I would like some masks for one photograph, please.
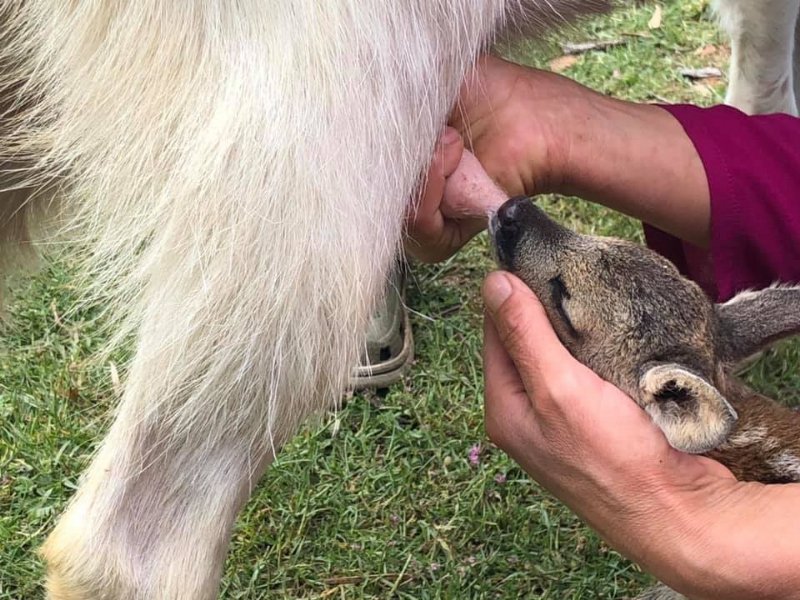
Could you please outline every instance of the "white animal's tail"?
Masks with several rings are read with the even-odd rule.
[[[13,130],[3,141],[7,154],[34,160],[39,179],[68,192],[69,227],[81,232],[92,251],[88,262],[98,290],[113,294],[116,308],[136,337],[137,347],[116,419],[72,503],[45,545],[51,597],[65,599],[213,598],[234,517],[272,457],[307,415],[336,400],[356,359],[366,322],[399,246],[403,212],[470,62],[503,18],[503,0],[413,0],[405,2],[326,0],[125,0],[115,1],[9,0],[0,16],[2,85],[15,96]],[[561,16],[552,6],[566,9],[598,4],[596,0],[530,3],[529,14]]]

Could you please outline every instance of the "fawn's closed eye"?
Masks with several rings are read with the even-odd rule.
[[[573,324],[569,316],[566,301],[572,298],[560,274],[554,278],[550,279],[548,283],[550,288],[552,304],[567,327],[570,334],[574,337],[578,337],[578,333]]]

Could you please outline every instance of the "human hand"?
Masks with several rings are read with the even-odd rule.
[[[538,299],[523,282],[511,274],[501,272],[490,274],[483,287],[488,314],[485,321],[484,364],[486,383],[486,429],[490,437],[529,473],[605,536],[614,539],[619,531],[616,520],[627,513],[632,527],[646,528],[640,521],[658,518],[644,505],[633,507],[630,501],[665,490],[656,488],[694,486],[707,478],[734,482],[732,474],[719,463],[700,456],[684,454],[672,449],[660,431],[632,399],[573,358],[559,341]],[[627,544],[627,535],[618,540],[620,544]]]
[[[461,138],[449,127],[436,149],[420,201],[407,217],[407,252],[424,262],[436,262],[449,257],[486,226],[485,205],[496,208],[506,197],[553,192],[579,196],[630,215],[704,248],[709,237],[710,205],[708,182],[701,159],[680,123],[661,107],[610,99],[563,76],[518,65],[495,57],[482,57],[462,84],[458,105],[451,115],[450,125],[463,135],[475,157],[466,152]],[[485,191],[498,188],[504,190],[497,201],[485,202]],[[459,173],[469,173],[467,180],[482,182],[477,186],[459,186]]]
[[[470,148],[493,179],[511,196],[559,191],[568,170],[568,160],[574,122],[584,120],[586,102],[595,93],[569,79],[559,75],[518,65],[492,56],[484,56],[478,60],[471,73],[467,75],[460,91],[458,105],[451,115],[450,124],[462,133]]]
[[[800,502],[800,486],[767,486],[737,482],[725,467],[709,458],[677,452],[634,401],[576,361],[560,343],[540,303],[523,282],[508,273],[492,273],[485,282],[484,293],[487,308],[484,349],[486,430],[492,440],[537,480],[590,525],[615,548],[638,563],[669,586],[695,598],[795,598],[800,588],[797,572],[800,567],[800,529],[790,507]]]
[[[419,200],[411,206],[406,218],[406,252],[424,262],[438,262],[449,258],[473,237],[486,227],[488,213],[498,207],[507,199],[507,195],[494,184],[474,155],[464,149],[462,138],[455,129],[448,127],[440,139],[433,157]]]
[[[560,75],[519,65],[486,55],[479,60],[462,85],[458,105],[451,115],[450,124],[461,132],[468,145],[493,180],[511,196],[550,193],[578,196],[624,213],[702,247],[709,241],[710,205],[708,182],[703,164],[692,142],[681,125],[669,112],[658,106],[618,100],[605,96]]]
[[[579,111],[568,108],[583,103],[580,99],[592,92],[564,77],[527,68],[488,56],[479,60],[471,75],[467,77],[461,89],[458,107],[451,116],[452,127],[447,127],[437,145],[419,202],[410,210],[406,220],[407,227],[406,252],[424,262],[437,262],[448,258],[486,227],[486,213],[495,209],[510,196],[556,190],[556,181],[564,171],[565,126],[578,117]],[[474,155],[465,148],[460,132],[469,138]]]

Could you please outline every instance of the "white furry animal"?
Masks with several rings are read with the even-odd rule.
[[[750,114],[756,114],[780,112],[798,115],[797,99],[800,95],[800,50],[796,45],[800,37],[800,0],[714,0],[714,5],[719,15],[722,26],[731,37],[731,62],[726,102]]]
[[[27,247],[29,220],[47,211],[84,242],[88,271],[137,345],[116,419],[69,506],[45,544],[49,597],[62,600],[213,599],[234,519],[278,449],[308,415],[335,402],[357,357],[366,323],[401,243],[402,216],[469,65],[500,31],[519,25],[541,27],[606,7],[607,0],[289,0],[4,0],[0,5],[0,162],[4,172],[0,238],[5,257],[16,247]]]

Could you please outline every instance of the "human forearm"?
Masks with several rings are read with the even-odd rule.
[[[710,516],[706,530],[697,533],[708,541],[701,546],[703,555],[691,557],[702,570],[686,583],[692,584],[687,590],[689,597],[701,599],[723,598],[733,600],[756,598],[765,599],[800,599],[800,521],[795,517],[800,501],[800,484],[794,484],[765,486],[760,484],[740,483],[721,497],[714,498],[704,494],[693,504]]]
[[[459,108],[452,114],[451,123],[461,132],[487,172],[510,196],[548,192],[577,195],[626,213],[701,246],[707,245],[709,232],[709,188],[703,164],[692,142],[677,119],[660,107],[616,100],[602,95],[563,76],[514,64],[494,57],[484,57],[466,80],[461,92]]]
[[[695,600],[800,599],[800,524],[794,515],[800,503],[800,485],[770,485],[735,482],[730,479],[704,475],[694,479],[670,468],[671,473],[661,478],[650,493],[640,487],[641,494],[631,493],[632,485],[624,485],[624,480],[635,480],[639,473],[618,473],[614,489],[628,489],[628,494],[617,514],[631,513],[639,517],[628,527],[611,513],[590,516],[587,520],[603,534],[613,546],[642,565],[649,572],[674,589]]]
[[[710,202],[708,182],[701,159],[679,122],[668,112],[657,106],[620,101],[591,92],[584,95],[585,100],[577,108],[579,113],[566,124],[560,141],[566,149],[561,154],[565,161],[561,167],[560,187],[552,191],[579,196],[627,214],[702,247],[708,244],[710,225]]]

